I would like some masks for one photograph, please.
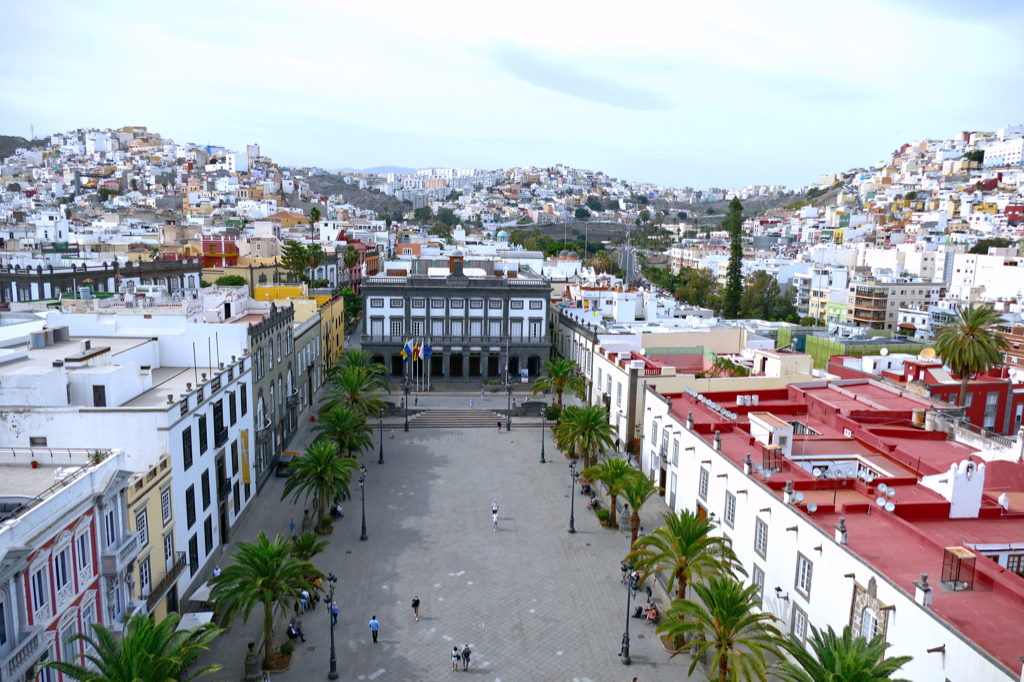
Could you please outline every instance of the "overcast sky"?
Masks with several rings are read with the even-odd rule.
[[[281,164],[363,168],[376,166],[501,168],[562,163],[636,180],[697,188],[816,182],[819,174],[877,163],[903,142],[1024,122],[1021,24],[1024,2],[905,0],[841,2],[757,1],[588,3],[526,0],[512,3],[210,0],[203,2],[35,2],[5,3],[0,59],[0,134],[37,135],[77,128],[144,125],[178,142],[212,143],[243,150],[246,143],[260,143],[261,151]]]

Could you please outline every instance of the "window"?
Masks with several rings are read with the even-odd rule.
[[[611,375],[608,375],[606,379],[607,384],[606,393],[606,394],[610,396],[612,391],[612,379]]]
[[[672,444],[672,464],[678,467],[679,453],[679,440],[674,440]]]
[[[470,302],[470,309],[483,309],[483,299],[472,299]]]
[[[861,623],[860,636],[870,642],[878,633],[878,620],[876,612],[869,607],[865,607],[862,612]]]
[[[148,556],[139,563],[139,579],[141,594],[148,594],[151,583],[151,572],[150,559]]]
[[[431,299],[431,303],[430,307],[433,309],[438,309],[442,310],[445,308],[445,304],[444,299]]]
[[[171,569],[175,561],[173,533],[168,533],[163,540],[165,563],[167,570]]]
[[[209,470],[207,470],[202,473],[201,480],[201,489],[203,508],[204,511],[209,508],[211,501],[210,476]]]
[[[597,384],[599,387],[602,383],[602,369],[599,367],[597,374]]]
[[[795,587],[805,598],[809,599],[812,579],[813,565],[811,561],[798,552],[797,561]]]
[[[785,448],[787,446],[788,442],[788,436],[779,436],[778,439],[778,444],[781,448]]]
[[[207,450],[208,446],[207,419],[205,415],[200,415],[198,422],[199,449],[200,455],[204,454]]]
[[[791,633],[801,644],[805,643],[807,626],[807,617],[805,612],[798,606],[794,604],[793,609],[793,613],[791,625]]]
[[[996,424],[999,395],[997,392],[990,392],[986,394],[986,401],[983,428],[994,428]]]
[[[237,515],[239,513],[241,504],[240,491],[240,485],[238,481],[236,481],[233,486],[233,501],[234,513]]]
[[[31,581],[31,592],[33,613],[38,612],[48,604],[48,596],[46,574],[45,569],[41,569],[32,574]]]
[[[651,444],[653,447],[657,447],[658,437],[658,428],[657,424],[652,422]]]
[[[53,569],[56,588],[58,593],[71,582],[71,572],[70,547],[66,547],[53,557]]]
[[[488,299],[488,308],[492,310],[501,310],[503,307],[503,303],[501,299]]]
[[[511,301],[510,307],[513,309],[519,310],[524,308],[524,302],[520,300]]]
[[[404,300],[401,298],[390,298],[389,301],[389,307],[393,309],[400,309],[404,307]],[[383,307],[381,306],[372,306],[375,307]]]
[[[384,300],[381,298],[370,298],[370,308],[384,308]],[[394,307],[396,306],[391,306]]]
[[[403,320],[391,320],[391,336],[401,336],[403,328]]]
[[[69,626],[62,631],[60,636],[61,644],[61,661],[69,663],[77,663],[79,656],[78,640],[73,639],[77,633],[76,625],[73,621]]]
[[[105,386],[99,385],[95,385],[92,387],[93,397],[93,407],[106,407]]]
[[[464,308],[464,301],[461,299],[451,299],[449,302],[449,309],[458,309],[460,310]]]
[[[965,402],[965,406],[967,407],[971,407],[973,403],[973,394],[971,393],[967,393]]]
[[[231,475],[237,474],[239,471],[239,458],[238,441],[233,441],[231,445]]]
[[[172,514],[171,493],[170,488],[166,488],[161,491],[160,497],[162,525],[166,526],[172,520]]]
[[[734,528],[736,505],[736,497],[731,492],[727,491],[725,496],[724,521],[727,526],[731,528]]]
[[[279,363],[282,359],[282,350],[283,352],[282,343],[282,339],[281,334],[277,334],[277,359]]]
[[[8,606],[6,601],[0,601],[0,647],[6,646],[9,640],[8,631],[8,624],[7,620],[8,614]]]
[[[187,527],[190,528],[195,524],[196,520],[195,495],[194,484],[186,490],[186,513]]]
[[[502,325],[501,321],[489,321],[489,335],[493,337],[499,337],[502,335],[501,330]]]
[[[197,571],[199,567],[198,544],[198,540],[197,535],[193,534],[189,540],[188,546],[189,550],[189,560],[190,576],[194,575]]]
[[[204,522],[204,532],[205,554],[209,555],[213,548],[212,516],[208,516]]]
[[[268,343],[268,351],[269,369],[273,369],[274,363],[274,344],[272,338]]]
[[[77,538],[77,548],[76,552],[79,571],[85,571],[91,566],[92,554],[92,549],[90,539],[90,533],[87,531]]]
[[[241,414],[244,417],[247,413],[247,402],[246,383],[239,383],[239,390]]]
[[[106,548],[112,546],[116,543],[118,538],[116,518],[116,510],[112,508],[105,513],[104,521],[105,535],[104,539]]]
[[[233,426],[237,423],[237,413],[235,395],[232,391],[229,395],[229,417],[230,425]]]
[[[622,400],[622,384],[620,381],[616,386],[616,405],[620,407]]]
[[[135,517],[136,529],[139,535],[140,548],[145,548],[148,544],[149,540],[148,523],[148,517],[147,510],[144,509],[138,512]]]
[[[530,304],[530,309],[533,310],[539,310],[543,309],[543,302],[541,301],[531,301]]]
[[[706,500],[707,498],[709,479],[709,474],[708,470],[702,467],[700,471],[698,494],[702,499]]]
[[[754,548],[756,553],[762,558],[766,558],[768,538],[768,527],[766,523],[759,518],[756,518],[755,529],[755,537]]]
[[[1012,554],[1008,556],[1007,565],[1007,570],[1019,576],[1024,577],[1024,554]]]
[[[187,470],[191,467],[193,462],[192,441],[191,427],[186,427],[182,433],[183,461],[183,469]]]
[[[752,575],[752,585],[756,585],[758,588],[756,595],[757,601],[762,601],[763,597],[765,578],[765,573],[760,567],[755,564],[754,563]]]
[[[30,447],[47,447],[47,437],[30,437]]]

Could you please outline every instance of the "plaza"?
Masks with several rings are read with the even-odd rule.
[[[575,534],[568,534],[571,489],[568,461],[553,445],[545,429],[547,464],[540,464],[540,424],[513,419],[513,430],[413,428],[405,434],[398,419],[384,425],[384,464],[379,466],[376,428],[373,449],[360,457],[367,467],[365,494],[368,541],[360,541],[360,504],[358,483],[329,539],[328,550],[312,559],[323,572],[338,576],[336,598],[341,612],[335,632],[339,680],[434,680],[467,673],[451,671],[451,647],[469,642],[473,653],[469,674],[488,680],[554,680],[608,682],[638,678],[643,681],[687,679],[688,654],[670,660],[652,626],[630,618],[631,666],[621,664],[618,650],[626,620],[626,589],[621,583],[620,563],[630,545],[628,533],[602,529],[582,496],[575,495]],[[325,679],[330,665],[329,610],[322,604],[300,616],[307,642],[298,644],[290,670],[272,673],[272,680],[301,681]],[[254,539],[259,532],[288,534],[289,520],[301,521],[304,505],[279,502],[285,479],[271,479],[232,541]],[[262,642],[261,615],[257,609],[244,625],[238,617],[200,662],[217,661],[225,667],[215,678],[241,680],[246,642]],[[462,406],[463,398],[421,396],[419,408]],[[287,640],[284,631],[290,612],[275,619],[275,646]],[[664,504],[654,498],[643,514],[648,529]],[[373,645],[367,624],[372,615],[380,621],[379,643]],[[495,498],[500,506],[498,530],[492,530],[490,509]],[[411,604],[414,595],[421,599],[420,622],[414,620]],[[296,437],[299,444],[308,443],[312,436],[307,423]],[[505,396],[485,399],[483,407],[498,409]]]

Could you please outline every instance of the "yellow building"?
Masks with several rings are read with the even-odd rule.
[[[320,307],[321,323],[321,331],[324,366],[329,369],[334,366],[341,354],[345,349],[345,343],[344,328],[345,324],[344,307],[344,298],[340,294],[329,300]]]
[[[991,215],[995,215],[999,213],[999,209],[997,204],[993,202],[982,202],[972,208],[972,212],[976,212],[985,213]]]
[[[178,611],[177,579],[184,571],[186,564],[186,553],[175,548],[170,457],[164,457],[147,471],[136,475],[127,491],[128,524],[131,531],[140,533],[140,552],[133,569],[133,597],[140,599],[142,604],[140,611],[149,615],[159,622],[171,611]]]

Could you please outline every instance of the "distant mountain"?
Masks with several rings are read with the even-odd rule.
[[[394,173],[403,175],[413,173],[418,169],[394,166],[379,166],[376,167],[361,169],[346,167],[331,169],[326,169],[332,172],[348,172],[357,173],[380,174]]]
[[[0,135],[0,159],[13,155],[16,149],[21,148],[31,148],[44,147],[49,143],[49,138],[41,139],[30,141],[25,138],[14,136],[8,136]]]

